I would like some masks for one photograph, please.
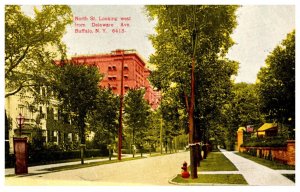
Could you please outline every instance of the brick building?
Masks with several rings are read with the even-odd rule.
[[[115,94],[121,94],[121,83],[122,65],[123,61],[123,93],[125,94],[129,89],[140,88],[142,87],[146,89],[145,98],[154,110],[159,106],[160,93],[154,90],[147,79],[152,71],[146,68],[146,62],[139,56],[135,50],[129,50],[125,51],[121,50],[117,50],[107,54],[86,55],[80,56],[74,56],[70,58],[73,63],[81,64],[96,65],[98,68],[100,73],[104,76],[101,82],[100,81],[100,86],[106,88],[111,88]]]

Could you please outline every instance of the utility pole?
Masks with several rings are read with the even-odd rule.
[[[124,95],[123,88],[123,78],[124,74],[123,70],[124,66],[124,50],[121,50],[122,57],[121,66],[121,78],[120,95],[120,105],[119,118],[119,122],[118,139],[118,160],[121,160],[121,154],[122,152],[121,153],[122,145],[122,117],[123,109],[122,111],[123,107],[123,93]]]
[[[118,49],[120,50],[112,51],[116,53],[116,54],[121,53],[122,58],[121,59],[121,78],[120,95],[120,101],[119,118],[119,122],[118,139],[118,160],[121,160],[121,156],[122,150],[121,152],[122,146],[122,127],[123,129],[122,122],[123,106],[124,88],[123,84],[124,78],[124,59],[125,61],[124,55],[125,51],[131,51],[133,52],[137,50],[132,49],[124,50]]]
[[[160,150],[162,155],[163,149],[162,144],[163,146],[162,132],[163,131],[162,128],[163,124],[162,126],[163,122],[163,121],[161,118],[160,132]]]

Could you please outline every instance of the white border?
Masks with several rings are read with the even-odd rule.
[[[4,186],[4,62],[4,5],[9,4],[21,4],[25,5],[42,4],[60,4],[83,5],[103,4],[104,5],[125,5],[158,4],[231,4],[254,5],[296,5],[296,36],[298,36],[298,19],[299,17],[297,1],[295,0],[261,0],[257,1],[241,0],[213,0],[209,1],[197,0],[199,1],[191,0],[183,0],[179,1],[169,0],[160,1],[156,0],[145,0],[141,1],[135,0],[109,0],[101,1],[86,0],[82,1],[52,0],[41,0],[37,1],[31,0],[2,0],[0,3],[0,32],[1,38],[0,42],[1,64],[2,62],[0,73],[1,80],[0,99],[0,123],[1,133],[0,150],[1,154],[0,163],[2,167],[1,171],[0,190],[3,191],[20,191],[24,192],[28,191],[32,192],[36,191],[41,192],[54,191],[58,190],[79,191],[81,192],[86,191],[90,192],[97,191],[120,191],[124,192],[141,191],[154,191],[158,190],[167,191],[226,191],[234,192],[247,191],[281,191],[296,191],[299,181],[297,176],[296,181],[296,187],[223,187],[213,187],[209,186],[193,187],[181,187],[177,186],[173,187],[104,187],[33,187],[12,187]],[[296,67],[296,94],[299,89],[298,81],[299,67]],[[298,49],[299,38],[296,38],[296,51]],[[296,98],[296,117],[298,113],[298,103]],[[296,127],[299,127],[298,119],[296,119]],[[296,149],[300,148],[298,142],[296,142]],[[296,156],[296,160],[300,159],[297,151]],[[296,58],[299,58],[299,53],[296,52]],[[296,169],[296,176],[298,173],[297,169]],[[296,138],[299,138],[298,133]]]

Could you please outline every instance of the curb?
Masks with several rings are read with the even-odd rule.
[[[171,177],[168,181],[169,185],[170,184],[181,186],[250,186],[246,184],[228,184],[212,183],[180,183],[172,181],[173,179],[177,177],[177,173],[175,176]]]

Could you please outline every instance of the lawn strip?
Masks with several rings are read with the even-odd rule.
[[[207,158],[200,161],[200,167],[197,168],[197,170],[201,172],[202,171],[238,171],[238,170],[234,165],[223,153],[219,152],[210,152],[207,157]]]
[[[281,174],[286,177],[295,183],[295,174]]]
[[[288,165],[280,163],[273,161],[268,160],[261,158],[253,156],[243,153],[235,153],[238,155],[253,161],[257,163],[265,166],[275,170],[295,170],[295,166]]]
[[[236,184],[247,185],[247,183],[243,176],[240,174],[210,174],[204,175],[206,174],[200,175],[197,176],[199,177],[195,179],[187,178],[188,179],[182,178],[180,174],[178,174],[173,180],[172,178],[172,182],[184,184],[190,184],[188,183],[197,184]]]
[[[69,165],[64,166],[56,167],[51,168],[43,169],[43,171],[61,171],[77,169],[89,167],[101,165],[115,163],[127,161],[133,160],[137,160],[146,157],[138,157],[132,158],[133,157],[129,158],[125,158],[121,160],[110,160],[95,162],[87,163],[83,164]]]

